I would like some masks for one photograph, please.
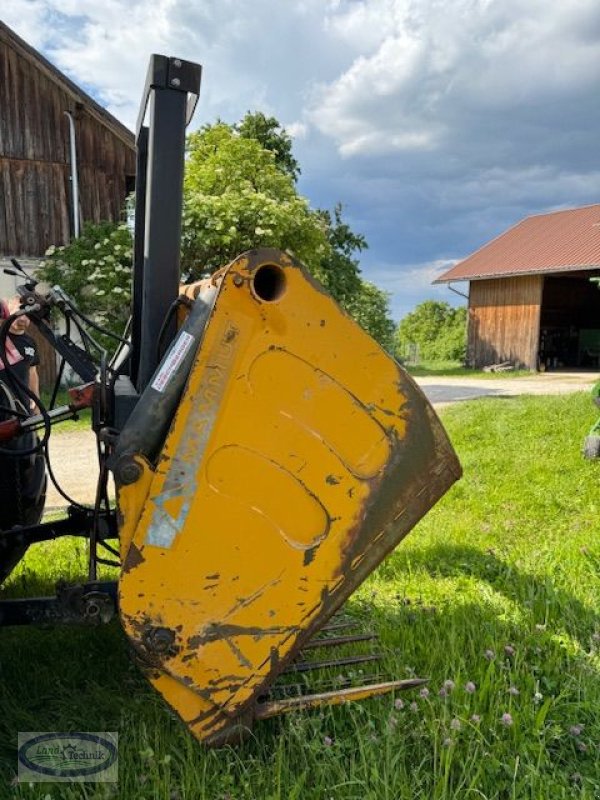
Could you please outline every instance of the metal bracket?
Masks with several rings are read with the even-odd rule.
[[[95,582],[72,586],[58,585],[55,597],[26,598],[0,601],[0,627],[35,624],[88,624],[95,625],[108,623],[116,615],[118,601],[117,582]]]

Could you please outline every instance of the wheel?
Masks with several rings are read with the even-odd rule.
[[[19,534],[19,527],[34,525],[40,522],[44,510],[46,487],[46,477],[44,457],[41,452],[23,457],[18,456],[19,451],[28,450],[33,447],[38,440],[34,433],[28,433],[2,445],[3,450],[10,450],[16,453],[14,457],[5,453],[0,455],[0,539],[0,584],[6,579],[25,554],[29,544],[23,542]],[[6,407],[13,407],[14,402],[7,387],[0,382],[0,404]],[[4,411],[2,417],[7,418],[11,415]]]
[[[600,436],[592,435],[588,435],[584,440],[582,451],[583,457],[589,460],[600,459]]]

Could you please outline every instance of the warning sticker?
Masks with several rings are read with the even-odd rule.
[[[181,331],[170,351],[151,384],[152,388],[162,393],[165,389],[176,371],[184,359],[194,341],[194,337],[185,331]]]

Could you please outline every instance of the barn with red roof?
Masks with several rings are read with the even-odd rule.
[[[434,283],[469,282],[468,364],[476,368],[507,361],[518,367],[531,369],[596,368],[600,367],[600,284],[589,279],[600,278],[600,204],[527,217],[440,276]]]

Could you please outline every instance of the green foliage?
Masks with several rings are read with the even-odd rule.
[[[79,309],[86,314],[92,314],[96,321],[115,333],[122,333],[130,313],[132,260],[132,238],[126,225],[104,222],[99,224],[87,223],[83,228],[80,238],[74,239],[66,246],[49,248],[37,276],[50,285],[59,284],[75,301]]]
[[[332,215],[328,210],[321,210],[317,212],[325,223],[330,249],[321,260],[314,273],[332,296],[361,326],[387,350],[391,351],[393,347],[394,324],[390,318],[389,300],[387,294],[361,278],[359,263],[355,255],[368,247],[365,237],[352,231],[349,225],[342,220],[342,204],[336,204]]]
[[[405,358],[412,347],[417,346],[420,360],[463,360],[466,352],[466,327],[467,313],[466,308],[452,308],[448,303],[429,300],[420,304],[400,321],[396,334],[396,349],[399,356]]]
[[[125,637],[117,623],[90,628],[30,626],[3,630],[0,708],[0,785],[7,787],[3,797],[105,800],[110,795],[91,784],[62,784],[62,788],[12,783],[17,769],[16,739],[18,730],[113,730],[119,732],[119,800],[152,800],[156,798],[262,800],[471,800],[593,800],[600,794],[600,544],[596,535],[598,515],[598,467],[580,458],[579,440],[597,415],[587,393],[569,396],[483,399],[441,410],[444,421],[464,467],[464,476],[348,602],[346,612],[379,635],[384,660],[375,669],[397,678],[428,676],[427,693],[411,690],[365,702],[294,714],[258,724],[239,748],[207,749],[197,744],[131,662]],[[4,597],[47,596],[60,578],[76,583],[87,580],[86,547],[79,541],[59,540],[33,545],[4,590]],[[333,687],[362,672],[339,666],[323,676]],[[115,571],[103,566],[101,578],[114,577]],[[311,673],[311,687],[320,677]]]
[[[342,207],[338,203],[333,212],[312,210],[305,199],[298,194],[294,183],[295,173],[287,158],[291,155],[291,140],[275,120],[260,114],[248,114],[237,127],[218,123],[191,135],[188,140],[188,160],[185,181],[185,204],[183,230],[183,268],[192,279],[222,266],[246,250],[262,246],[279,248],[293,253],[357,321],[386,348],[391,349],[393,328],[386,295],[373,286],[362,281],[356,254],[367,247],[366,238],[353,232],[342,218]]]
[[[387,351],[392,352],[394,345],[394,324],[390,316],[389,302],[388,295],[373,284],[362,280],[359,291],[347,302],[346,308],[356,321]]]
[[[285,174],[292,178],[295,183],[301,172],[300,167],[292,152],[292,139],[275,117],[268,117],[262,112],[252,112],[248,111],[242,120],[232,127],[241,137],[258,141],[264,149],[273,153],[275,158],[275,165]]]
[[[274,118],[257,112],[247,114],[241,122],[232,126],[222,122],[207,126],[189,136],[187,146],[181,256],[183,274],[191,281],[224,266],[245,250],[271,246],[294,254],[353,317],[388,350],[394,344],[387,295],[361,279],[357,255],[368,246],[364,236],[354,233],[342,217],[342,207],[339,203],[332,212],[311,209],[306,199],[298,194],[295,182],[300,170],[292,154],[292,139]],[[85,226],[80,238],[49,253],[41,274],[44,280],[61,285],[73,297],[84,312],[91,313],[114,332],[121,332],[130,311],[132,245],[126,225],[103,223]]]
[[[342,204],[337,204],[334,209],[333,216],[328,210],[321,210],[317,212],[321,218],[325,227],[329,245],[329,249],[320,262],[315,272],[316,276],[334,298],[351,313],[350,306],[356,301],[362,290],[359,264],[354,254],[361,252],[368,247],[366,240],[362,235],[354,233],[342,219]]]
[[[192,279],[220,267],[246,250],[262,246],[288,250],[314,272],[329,249],[324,222],[320,216],[311,211],[305,198],[298,195],[292,178],[277,167],[274,154],[264,149],[258,141],[240,136],[229,125],[218,123],[191,135],[188,140],[188,159],[184,186],[185,205],[183,227],[183,266]]]

